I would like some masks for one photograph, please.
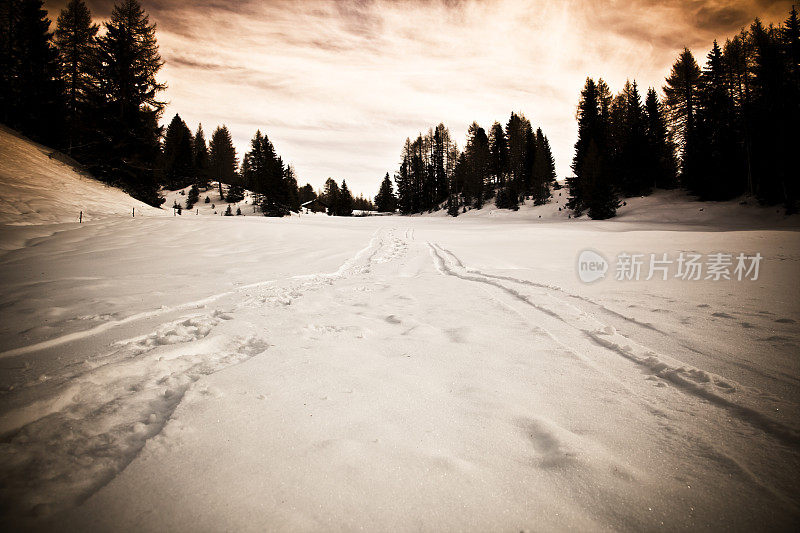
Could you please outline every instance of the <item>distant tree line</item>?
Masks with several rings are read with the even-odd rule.
[[[465,149],[460,152],[445,124],[440,124],[414,140],[407,139],[402,151],[402,162],[394,177],[396,191],[387,173],[374,200],[378,211],[399,211],[404,214],[427,212],[446,207],[450,215],[455,216],[469,208],[481,208],[488,199],[494,198],[498,208],[515,209],[528,198],[538,205],[547,202],[556,177],[554,161],[548,139],[539,127],[535,132],[530,122],[523,114],[512,113],[505,128],[497,121],[491,128],[489,134],[474,121],[469,127]]]
[[[579,215],[586,211],[591,218],[601,219],[613,217],[622,197],[646,195],[654,188],[682,186],[701,200],[728,200],[743,194],[751,195],[766,205],[784,204],[787,213],[797,212],[800,189],[796,152],[800,144],[800,27],[797,11],[794,7],[783,25],[765,27],[758,19],[720,47],[715,40],[703,69],[699,67],[690,51],[685,48],[675,63],[663,89],[665,100],[660,103],[654,89],[649,89],[643,105],[636,83],[627,83],[621,93],[613,97],[605,82],[587,79],[578,107],[578,135],[572,167],[574,176],[567,180],[571,193],[568,206]]]
[[[178,114],[174,116],[165,131],[159,124],[165,105],[157,96],[167,87],[156,80],[156,75],[164,63],[158,51],[155,26],[137,0],[120,0],[115,6],[102,36],[84,0],[71,0],[61,12],[54,32],[41,0],[0,0],[0,121],[35,140],[64,151],[98,178],[123,188],[133,196],[158,207],[163,201],[158,192],[161,186],[172,189],[194,185],[188,204],[196,203],[195,189],[208,186],[211,180],[217,180],[221,199],[233,203],[243,200],[245,187],[255,193],[255,201],[266,215],[282,215],[298,210],[309,194],[316,195],[309,184],[299,190],[294,169],[283,162],[266,136],[257,132],[240,166],[230,132],[224,125],[216,128],[207,144],[201,124],[194,135]],[[231,185],[226,192],[222,183]]]

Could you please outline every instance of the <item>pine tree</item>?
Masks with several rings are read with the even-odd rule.
[[[159,205],[163,200],[158,196],[154,168],[159,152],[160,127],[157,122],[165,104],[157,99],[157,94],[166,87],[157,81],[155,76],[163,64],[158,48],[155,32],[156,28],[137,0],[123,0],[113,8],[110,21],[105,23],[105,34],[99,38],[99,85],[103,100],[102,107],[96,110],[95,122],[101,130],[101,143],[93,155],[95,172],[111,180],[120,179],[133,196],[153,205]]]
[[[793,210],[796,199],[798,175],[795,155],[800,138],[797,125],[800,120],[800,88],[794,75],[796,67],[791,64],[792,59],[786,52],[781,33],[773,27],[765,28],[757,18],[749,30],[752,46],[751,70],[752,80],[752,111],[750,115],[749,128],[752,135],[752,169],[755,192],[760,201],[769,204],[784,203],[789,211]],[[790,16],[789,24],[793,24]]]
[[[698,135],[697,143],[700,154],[696,178],[688,184],[689,190],[704,200],[726,200],[742,194],[746,188],[745,157],[741,150],[736,130],[735,108],[733,99],[729,92],[725,69],[723,52],[715,40],[709,55],[706,66],[702,73],[702,81],[698,97],[697,125]]]
[[[339,216],[352,216],[353,212],[353,206],[354,200],[345,180],[343,179],[339,194],[338,208],[336,214]]]
[[[694,183],[698,178],[698,172],[695,168],[699,165],[700,151],[696,117],[701,80],[701,72],[691,52],[686,47],[674,65],[663,89],[666,97],[666,105],[669,110],[669,121],[673,137],[681,151],[681,178],[683,185],[691,189],[695,187]]]
[[[397,189],[397,195],[398,207],[403,214],[409,214],[414,212],[414,189],[412,168],[411,161],[412,145],[410,139],[407,138],[403,149],[402,160],[399,171],[395,176],[395,181]]]
[[[654,188],[674,188],[677,180],[677,164],[675,160],[674,147],[669,139],[663,108],[654,89],[649,88],[645,103],[645,134],[647,145],[645,153],[645,166],[652,175]]]
[[[97,44],[96,37],[99,27],[93,23],[90,11],[83,0],[71,0],[57,18],[57,28],[54,34],[54,41],[58,50],[61,76],[65,88],[66,136],[67,153],[73,154],[74,145],[78,145],[79,153],[83,151],[84,146],[89,140],[86,116],[90,111],[94,81],[97,75],[98,64]]]
[[[533,170],[533,181],[534,185],[533,196],[535,205],[541,205],[547,202],[550,196],[550,187],[556,181],[555,164],[549,142],[539,127],[536,132],[536,145]]]
[[[610,128],[611,136],[609,140],[611,144],[610,162],[612,171],[616,177],[616,182],[619,189],[624,196],[636,196],[649,194],[651,183],[648,175],[650,171],[647,167],[646,153],[647,147],[645,114],[636,82],[628,81],[612,105],[612,111]]]
[[[506,127],[506,136],[508,144],[508,170],[510,178],[507,187],[508,198],[515,206],[519,201],[519,197],[532,191],[532,169],[534,157],[534,139],[531,123],[521,114],[512,113]]]
[[[338,215],[340,207],[340,193],[338,185],[332,178],[328,178],[325,183],[324,196],[324,200],[327,205],[327,213],[329,216]]]
[[[612,182],[608,177],[607,160],[593,139],[589,145],[580,175],[585,182],[587,215],[591,218],[601,220],[614,217],[619,204]]]
[[[20,131],[34,139],[55,146],[61,145],[63,107],[63,90],[59,75],[58,52],[51,42],[50,22],[41,0],[5,0],[0,5],[0,121],[7,125]]]
[[[579,217],[586,209],[591,219],[601,219],[614,217],[618,204],[609,162],[609,146],[611,111],[611,97],[607,85],[601,80],[597,83],[588,77],[578,107],[578,134],[572,168],[575,175],[567,180],[571,194],[567,206]]]
[[[447,212],[449,216],[456,217],[460,214],[458,198],[455,194],[448,195],[447,206]]]
[[[228,203],[238,203],[244,199],[244,191],[241,185],[237,180],[229,187],[225,200]]]
[[[783,26],[781,33],[781,43],[786,62],[788,73],[786,77],[786,97],[788,104],[789,115],[786,119],[786,124],[794,124],[795,127],[783,132],[787,137],[785,143],[788,148],[800,146],[800,130],[795,126],[800,122],[800,22],[796,6],[793,6],[791,11]],[[794,213],[800,210],[800,176],[795,172],[793,176],[790,170],[785,178],[785,205],[788,213]],[[796,156],[784,152],[784,167],[797,169]]]
[[[490,130],[489,136],[490,156],[490,173],[492,180],[494,186],[505,186],[505,177],[508,171],[508,145],[505,133],[502,126],[499,122],[494,122]]]
[[[394,194],[391,180],[387,172],[382,182],[378,193],[375,197],[375,201],[376,209],[380,212],[394,212],[396,205],[396,199]]]
[[[199,201],[199,190],[197,184],[193,184],[188,193],[186,201],[186,209],[191,210],[194,205]],[[208,200],[208,197],[205,198]]]
[[[201,124],[199,124],[193,139],[193,165],[195,170],[197,182],[202,186],[206,187],[208,183],[210,163],[209,162],[209,151]]]
[[[597,86],[593,79],[587,78],[584,88],[581,93],[581,98],[578,108],[578,138],[575,145],[575,154],[573,158],[572,168],[574,176],[567,180],[571,195],[567,204],[568,208],[573,210],[576,216],[580,216],[585,211],[587,204],[587,190],[582,174],[589,147],[591,141],[599,136],[601,118],[599,112],[599,106]]]
[[[432,154],[430,164],[431,168],[432,188],[431,186],[432,196],[428,201],[438,210],[439,204],[446,199],[449,193],[447,170],[447,158],[450,146],[450,134],[444,124],[440,123],[435,129],[431,140]]]
[[[478,209],[482,208],[485,198],[485,181],[489,173],[490,163],[489,142],[484,129],[474,122],[469,126],[467,144],[465,150],[467,164],[464,184],[462,192],[466,204],[472,205]]]
[[[299,191],[294,169],[290,164],[284,169],[284,188],[286,192],[286,204],[291,211],[298,212],[300,208]]]
[[[225,198],[222,187],[222,183],[232,183],[236,180],[237,174],[236,170],[237,164],[236,152],[233,144],[231,134],[225,125],[217,127],[212,136],[209,146],[209,169],[210,177],[219,182],[219,191],[221,200]]]
[[[262,135],[259,129],[251,142],[251,150],[245,154],[242,167],[243,179],[247,186],[259,196],[262,206],[276,217],[280,213],[287,214],[293,209],[299,209],[297,194],[297,184],[292,170],[290,176],[281,159],[276,153],[273,145],[266,135]]]
[[[164,141],[163,154],[162,158],[163,162],[164,182],[168,189],[178,189],[196,181],[193,160],[193,140],[190,130],[177,113],[167,129]]]

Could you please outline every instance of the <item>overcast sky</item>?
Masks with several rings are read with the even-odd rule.
[[[327,177],[345,178],[353,191],[373,197],[384,174],[396,171],[404,139],[443,121],[463,149],[468,124],[475,120],[487,130],[496,119],[505,125],[511,110],[523,113],[550,138],[560,179],[568,175],[576,133],[575,115],[579,94],[587,76],[604,78],[616,93],[628,78],[638,80],[644,94],[648,86],[660,87],[680,49],[688,45],[702,65],[713,38],[723,41],[759,15],[765,22],[780,22],[787,17],[793,1],[745,0],[573,0],[555,1],[533,0],[362,0],[342,1],[308,0],[233,1],[217,0],[142,0],[142,5],[158,25],[158,40],[165,65],[158,76],[170,86],[162,97],[169,102],[162,122],[179,113],[193,131],[201,121],[208,139],[217,124],[228,125],[241,158],[257,128],[269,136],[281,156],[295,167],[300,182],[319,188]],[[96,19],[107,19],[114,1],[86,0]],[[65,0],[49,0],[45,4],[54,22]]]

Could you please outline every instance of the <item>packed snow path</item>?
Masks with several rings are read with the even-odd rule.
[[[560,529],[605,530],[790,528],[800,516],[798,466],[800,447],[797,362],[780,357],[798,341],[792,317],[754,313],[745,329],[779,328],[784,348],[762,348],[767,355],[756,363],[721,354],[697,336],[720,335],[720,329],[677,336],[669,321],[646,321],[632,309],[655,298],[629,299],[630,311],[546,279],[472,264],[458,253],[459,239],[439,221],[368,221],[347,241],[366,245],[332,270],[256,279],[243,275],[222,290],[121,315],[99,313],[86,319],[87,329],[65,322],[59,333],[31,331],[28,343],[6,342],[0,357],[8,370],[3,405],[0,469],[3,513],[11,523],[70,529],[221,530],[549,530]],[[23,252],[6,256],[3,268],[27,263]],[[79,278],[58,282],[89,298]],[[21,299],[31,287],[20,282],[7,291]],[[134,289],[121,282],[121,298]]]

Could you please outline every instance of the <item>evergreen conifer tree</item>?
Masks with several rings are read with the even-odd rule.
[[[158,196],[154,168],[159,152],[160,129],[158,122],[164,103],[158,100],[158,93],[166,87],[154,78],[163,64],[157,45],[155,24],[150,24],[149,18],[137,0],[121,0],[113,9],[110,21],[105,23],[105,34],[99,38],[99,84],[102,97],[102,107],[96,110],[95,124],[101,129],[100,144],[92,155],[95,173],[112,180],[120,179],[133,196],[152,205],[159,205],[163,200]]]
[[[193,184],[189,191],[187,195],[186,204],[186,209],[191,210],[194,205],[199,201],[199,190],[197,184]],[[208,197],[205,198],[208,199]]]
[[[670,113],[670,121],[673,137],[681,151],[681,178],[683,185],[691,189],[696,187],[695,183],[698,178],[700,151],[700,142],[696,118],[701,80],[701,72],[691,52],[686,47],[675,63],[663,89],[666,97],[666,105]]]
[[[345,180],[343,180],[339,193],[339,198],[337,212],[337,216],[352,216],[354,199],[347,185]]]
[[[225,198],[223,191],[222,183],[232,184],[236,179],[237,158],[231,135],[227,127],[224,125],[215,129],[209,144],[209,169],[210,177],[219,182],[219,191],[221,200]]]
[[[209,153],[203,129],[201,124],[199,124],[193,139],[193,164],[195,171],[197,182],[204,187],[208,185],[209,169]]]
[[[375,197],[375,201],[376,209],[380,212],[394,212],[396,205],[396,199],[394,194],[391,180],[387,172],[382,182],[378,193]]]
[[[465,149],[466,159],[465,180],[462,193],[466,204],[470,204],[479,209],[483,206],[485,195],[485,181],[489,173],[490,163],[489,142],[484,129],[474,122],[469,126],[467,144]]]
[[[649,88],[645,102],[645,124],[647,147],[645,153],[645,166],[652,175],[653,181],[652,186],[656,188],[671,188],[676,185],[677,175],[677,164],[675,160],[674,147],[669,139],[663,108],[654,89]]]
[[[72,155],[74,147],[78,145],[78,153],[85,153],[89,139],[87,117],[91,110],[91,105],[98,65],[97,43],[96,38],[99,27],[93,23],[90,11],[83,0],[71,0],[57,18],[57,27],[54,34],[54,41],[58,51],[61,76],[64,86],[66,142],[67,153]]]
[[[555,164],[548,139],[543,133],[540,127],[536,132],[536,146],[534,159],[533,176],[534,189],[533,191],[534,205],[541,205],[546,203],[550,196],[550,187],[554,183],[556,178],[555,169]]]
[[[338,185],[332,178],[328,178],[325,183],[324,196],[324,200],[327,205],[327,213],[329,216],[338,215],[340,206],[340,193]]]
[[[284,172],[284,188],[286,192],[286,206],[292,211],[296,212],[300,211],[299,191],[294,169],[291,165],[287,165]]]
[[[163,168],[165,185],[170,189],[179,189],[195,181],[195,171],[193,161],[193,140],[190,130],[177,113],[167,129],[164,141],[163,154]]]
[[[49,31],[51,22],[40,0],[6,0],[0,4],[0,122],[18,130],[36,140],[54,146],[60,146],[63,124],[60,119],[64,116],[62,86],[59,75],[58,52],[51,42],[53,34]]]
[[[505,133],[502,126],[499,122],[494,122],[490,130],[489,136],[490,154],[490,174],[492,178],[493,186],[505,186],[505,177],[508,171],[508,146]]]

